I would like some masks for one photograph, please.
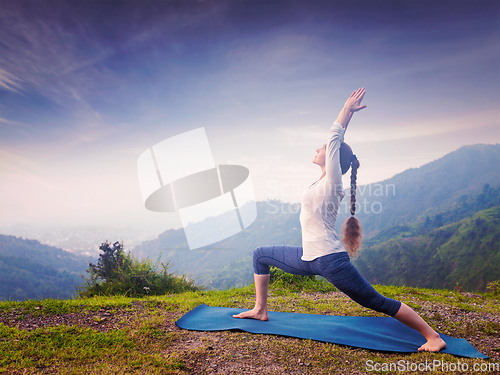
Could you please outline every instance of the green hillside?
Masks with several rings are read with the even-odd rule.
[[[412,222],[423,215],[432,215],[437,212],[449,210],[463,196],[475,194],[481,191],[486,184],[493,187],[500,187],[500,174],[498,170],[500,163],[500,144],[491,145],[477,144],[462,147],[436,160],[417,168],[413,168],[398,174],[391,178],[371,185],[359,186],[357,201],[360,205],[357,215],[364,229],[365,234],[371,236],[388,227]],[[347,207],[343,207],[339,214],[337,229],[349,215]],[[358,177],[363,174],[362,166],[358,172]]]
[[[80,275],[71,274],[66,271],[59,271],[49,266],[33,262],[25,258],[11,257],[0,254],[0,300],[8,300],[21,301],[27,299],[52,298],[60,298],[64,299],[71,298],[75,293],[77,286],[82,284],[82,279]]]
[[[417,287],[427,287],[452,289],[457,286],[468,291],[485,291],[487,283],[496,280],[500,280],[500,206],[480,211],[470,218],[432,230],[428,234],[417,236],[409,236],[412,232],[408,226],[394,227],[392,231],[393,238],[383,242],[374,239],[365,248],[358,259],[354,263],[364,277],[371,282],[398,286],[405,285]],[[383,233],[386,238],[388,233]]]
[[[38,240],[24,239],[14,236],[0,234],[0,255],[11,257],[18,257],[27,259],[32,262],[51,267],[59,271],[65,270],[70,273],[75,273],[80,274],[84,272],[88,266],[88,261],[95,261],[90,257],[86,257],[71,253],[58,248],[40,243]]]
[[[0,235],[0,300],[18,300],[44,298],[60,298],[64,299],[72,297],[76,291],[76,287],[83,283],[82,275],[86,274],[86,270],[90,261],[95,261],[94,259],[73,254],[58,248],[42,244],[36,240],[23,239],[13,236]]]
[[[435,268],[434,277],[441,274],[442,287],[448,289],[457,284],[465,290],[474,290],[485,291],[487,283],[496,280],[500,280],[500,206],[491,209],[480,211],[470,219],[466,219],[458,223],[454,233],[447,242],[437,249],[436,262],[444,265],[439,269]]]

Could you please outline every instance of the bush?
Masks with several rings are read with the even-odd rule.
[[[123,295],[134,297],[149,295],[160,295],[190,291],[202,290],[202,288],[195,285],[194,281],[190,280],[183,275],[179,276],[167,271],[170,267],[169,263],[163,263],[158,260],[155,265],[150,259],[139,260],[130,254],[123,251],[123,243],[115,242],[112,247],[107,241],[100,246],[101,252],[97,264],[89,263],[88,273],[89,277],[85,279],[84,285],[78,288],[78,295],[83,298],[98,295]]]
[[[495,280],[497,281],[494,281],[487,283],[487,287],[486,288],[488,291],[494,295],[500,295],[500,280]]]

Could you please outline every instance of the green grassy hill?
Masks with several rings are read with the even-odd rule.
[[[469,368],[498,369],[500,365],[500,292],[483,294],[460,293],[456,291],[421,289],[375,285],[376,289],[386,296],[403,301],[414,309],[437,331],[458,338],[465,338],[478,350],[489,356],[488,360],[461,358],[447,354],[422,352],[408,354],[386,353],[294,338],[265,335],[255,335],[240,331],[198,332],[178,329],[174,322],[187,312],[202,303],[212,306],[252,308],[255,296],[253,287],[216,291],[195,292],[138,299],[119,297],[98,297],[74,300],[48,300],[17,302],[0,302],[0,373],[17,374],[238,374],[367,374],[367,361],[374,363],[422,363],[429,362],[466,363]],[[316,281],[300,287],[289,286],[285,289],[272,285],[269,294],[269,311],[276,311],[355,316],[385,316],[357,304],[327,283]],[[413,372],[408,374],[439,374],[444,372]],[[446,374],[459,374],[457,370]]]
[[[452,289],[457,286],[468,291],[485,291],[488,282],[500,279],[500,206],[480,211],[470,218],[437,228],[424,235],[414,236],[415,229],[408,226],[393,227],[389,233],[381,233],[382,238],[392,237],[386,241],[375,238],[366,245],[359,258],[353,262],[366,279],[372,283],[379,283],[399,286],[406,285],[417,287],[445,288]]]

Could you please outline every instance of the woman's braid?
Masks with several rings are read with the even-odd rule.
[[[356,190],[357,170],[360,164],[356,157],[356,155],[352,155],[351,160],[351,173],[350,180],[351,184],[350,191],[350,210],[351,216],[355,216],[356,206]]]
[[[352,155],[350,159],[351,167],[351,186],[350,191],[351,195],[350,200],[350,209],[351,217],[346,220],[343,227],[343,243],[350,256],[355,257],[359,256],[357,252],[361,245],[362,239],[362,232],[359,220],[355,217],[356,205],[356,187],[357,171],[360,165],[360,164],[355,155]]]

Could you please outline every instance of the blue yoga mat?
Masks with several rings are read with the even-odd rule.
[[[265,321],[232,318],[233,315],[247,310],[236,308],[212,307],[203,304],[188,312],[175,322],[178,327],[189,330],[204,331],[240,330],[256,334],[269,334],[293,337],[381,351],[406,353],[417,352],[419,347],[427,341],[419,332],[410,328],[391,317],[363,317],[341,316],[318,315],[298,313],[268,312],[269,320]],[[489,357],[477,351],[468,341],[451,337],[440,333],[441,338],[446,342],[447,347],[439,353],[447,353],[462,357],[477,358],[487,358]]]

